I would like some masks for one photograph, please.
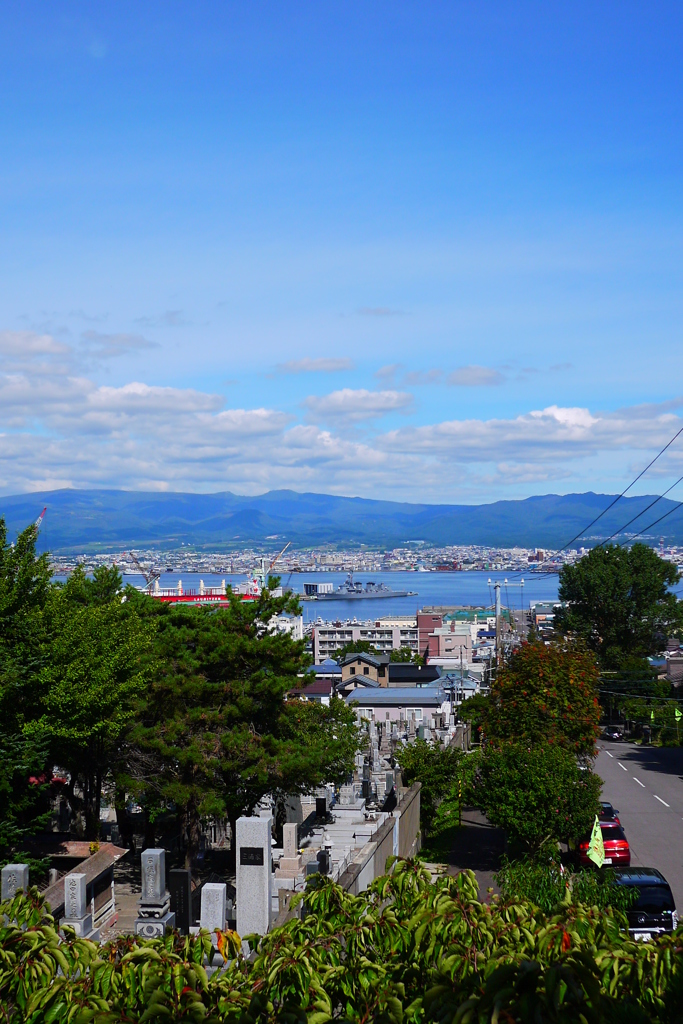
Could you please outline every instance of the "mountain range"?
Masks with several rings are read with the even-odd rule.
[[[127,547],[173,549],[185,544],[214,552],[254,545],[272,547],[289,540],[296,547],[329,545],[343,547],[363,545],[388,549],[417,539],[435,545],[452,544],[560,548],[583,529],[610,504],[615,496],[592,493],[541,496],[476,505],[417,504],[281,490],[250,497],[225,492],[210,494],[63,489],[0,498],[0,514],[5,518],[10,538],[35,519],[45,505],[48,509],[39,536],[39,547],[58,553],[114,551]],[[650,542],[663,536],[668,543],[683,543],[683,508],[670,499],[660,499],[648,512],[643,512],[656,496],[623,498],[572,546],[590,546],[618,532],[640,513],[644,513],[627,527],[632,536],[668,512],[673,512],[644,537]]]

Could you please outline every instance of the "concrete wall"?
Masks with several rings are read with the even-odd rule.
[[[408,790],[404,791],[394,812],[394,817],[399,817],[398,856],[405,858],[415,857],[420,848],[420,795],[421,783],[416,782]]]

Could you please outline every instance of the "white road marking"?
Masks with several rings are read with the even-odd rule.
[[[620,768],[622,768],[622,770],[627,771],[627,768],[620,762],[618,762]]]
[[[633,777],[636,782],[643,788],[647,788],[644,785],[638,778],[634,777]]]
[[[656,795],[655,794],[655,799],[656,799],[666,807],[670,807],[671,806],[662,799]]]
[[[613,756],[611,752],[607,751],[605,751],[611,759]]]

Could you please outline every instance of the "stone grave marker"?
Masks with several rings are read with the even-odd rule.
[[[192,895],[191,872],[186,869],[171,869],[169,875],[170,909],[175,915],[177,929],[183,934],[188,934],[193,923],[192,916]]]
[[[201,902],[200,927],[212,933],[216,931],[224,931],[226,926],[227,896],[226,898],[227,887],[225,883],[205,883],[201,891]]]
[[[85,873],[69,873],[64,880],[64,895],[65,917],[60,920],[60,928],[68,927],[73,929],[78,936],[91,939],[95,941],[99,941],[99,932],[93,928],[92,914],[88,912],[87,893],[87,879]]]
[[[22,889],[25,893],[29,886],[29,866],[25,864],[8,864],[3,867],[1,873],[1,897],[3,901],[13,899],[18,889]]]
[[[166,888],[165,863],[165,851],[161,849],[146,849],[141,855],[142,894],[138,904],[138,917],[135,923],[135,934],[148,938],[163,937],[167,928],[175,927],[175,914],[170,911],[170,894]]]
[[[236,831],[236,846],[237,932],[243,936],[252,933],[263,935],[267,933],[270,923],[271,901],[271,870],[272,862],[271,839],[271,818],[251,817],[242,816],[237,820]]]

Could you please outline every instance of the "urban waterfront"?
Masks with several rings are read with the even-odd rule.
[[[369,581],[383,583],[390,589],[416,592],[415,596],[383,599],[303,601],[304,623],[319,618],[326,620],[353,618],[366,619],[389,615],[414,615],[418,608],[454,605],[489,607],[493,604],[493,586],[489,587],[488,581],[500,580],[502,605],[513,609],[528,608],[530,602],[557,599],[558,575],[530,574],[524,577],[510,576],[507,589],[504,584],[505,576],[481,571],[457,572],[410,572],[392,571],[354,574],[354,580],[364,584]],[[243,574],[177,573],[163,573],[158,583],[162,589],[176,587],[180,579],[184,591],[198,590],[200,578],[207,587],[218,587],[224,578],[227,585],[243,583],[247,577]],[[323,573],[297,573],[281,577],[281,583],[289,585],[298,595],[303,595],[305,583],[324,582],[337,586],[347,578],[345,572],[327,572]],[[138,586],[145,585],[142,576],[126,574],[123,582]],[[523,577],[524,586],[519,586]]]

